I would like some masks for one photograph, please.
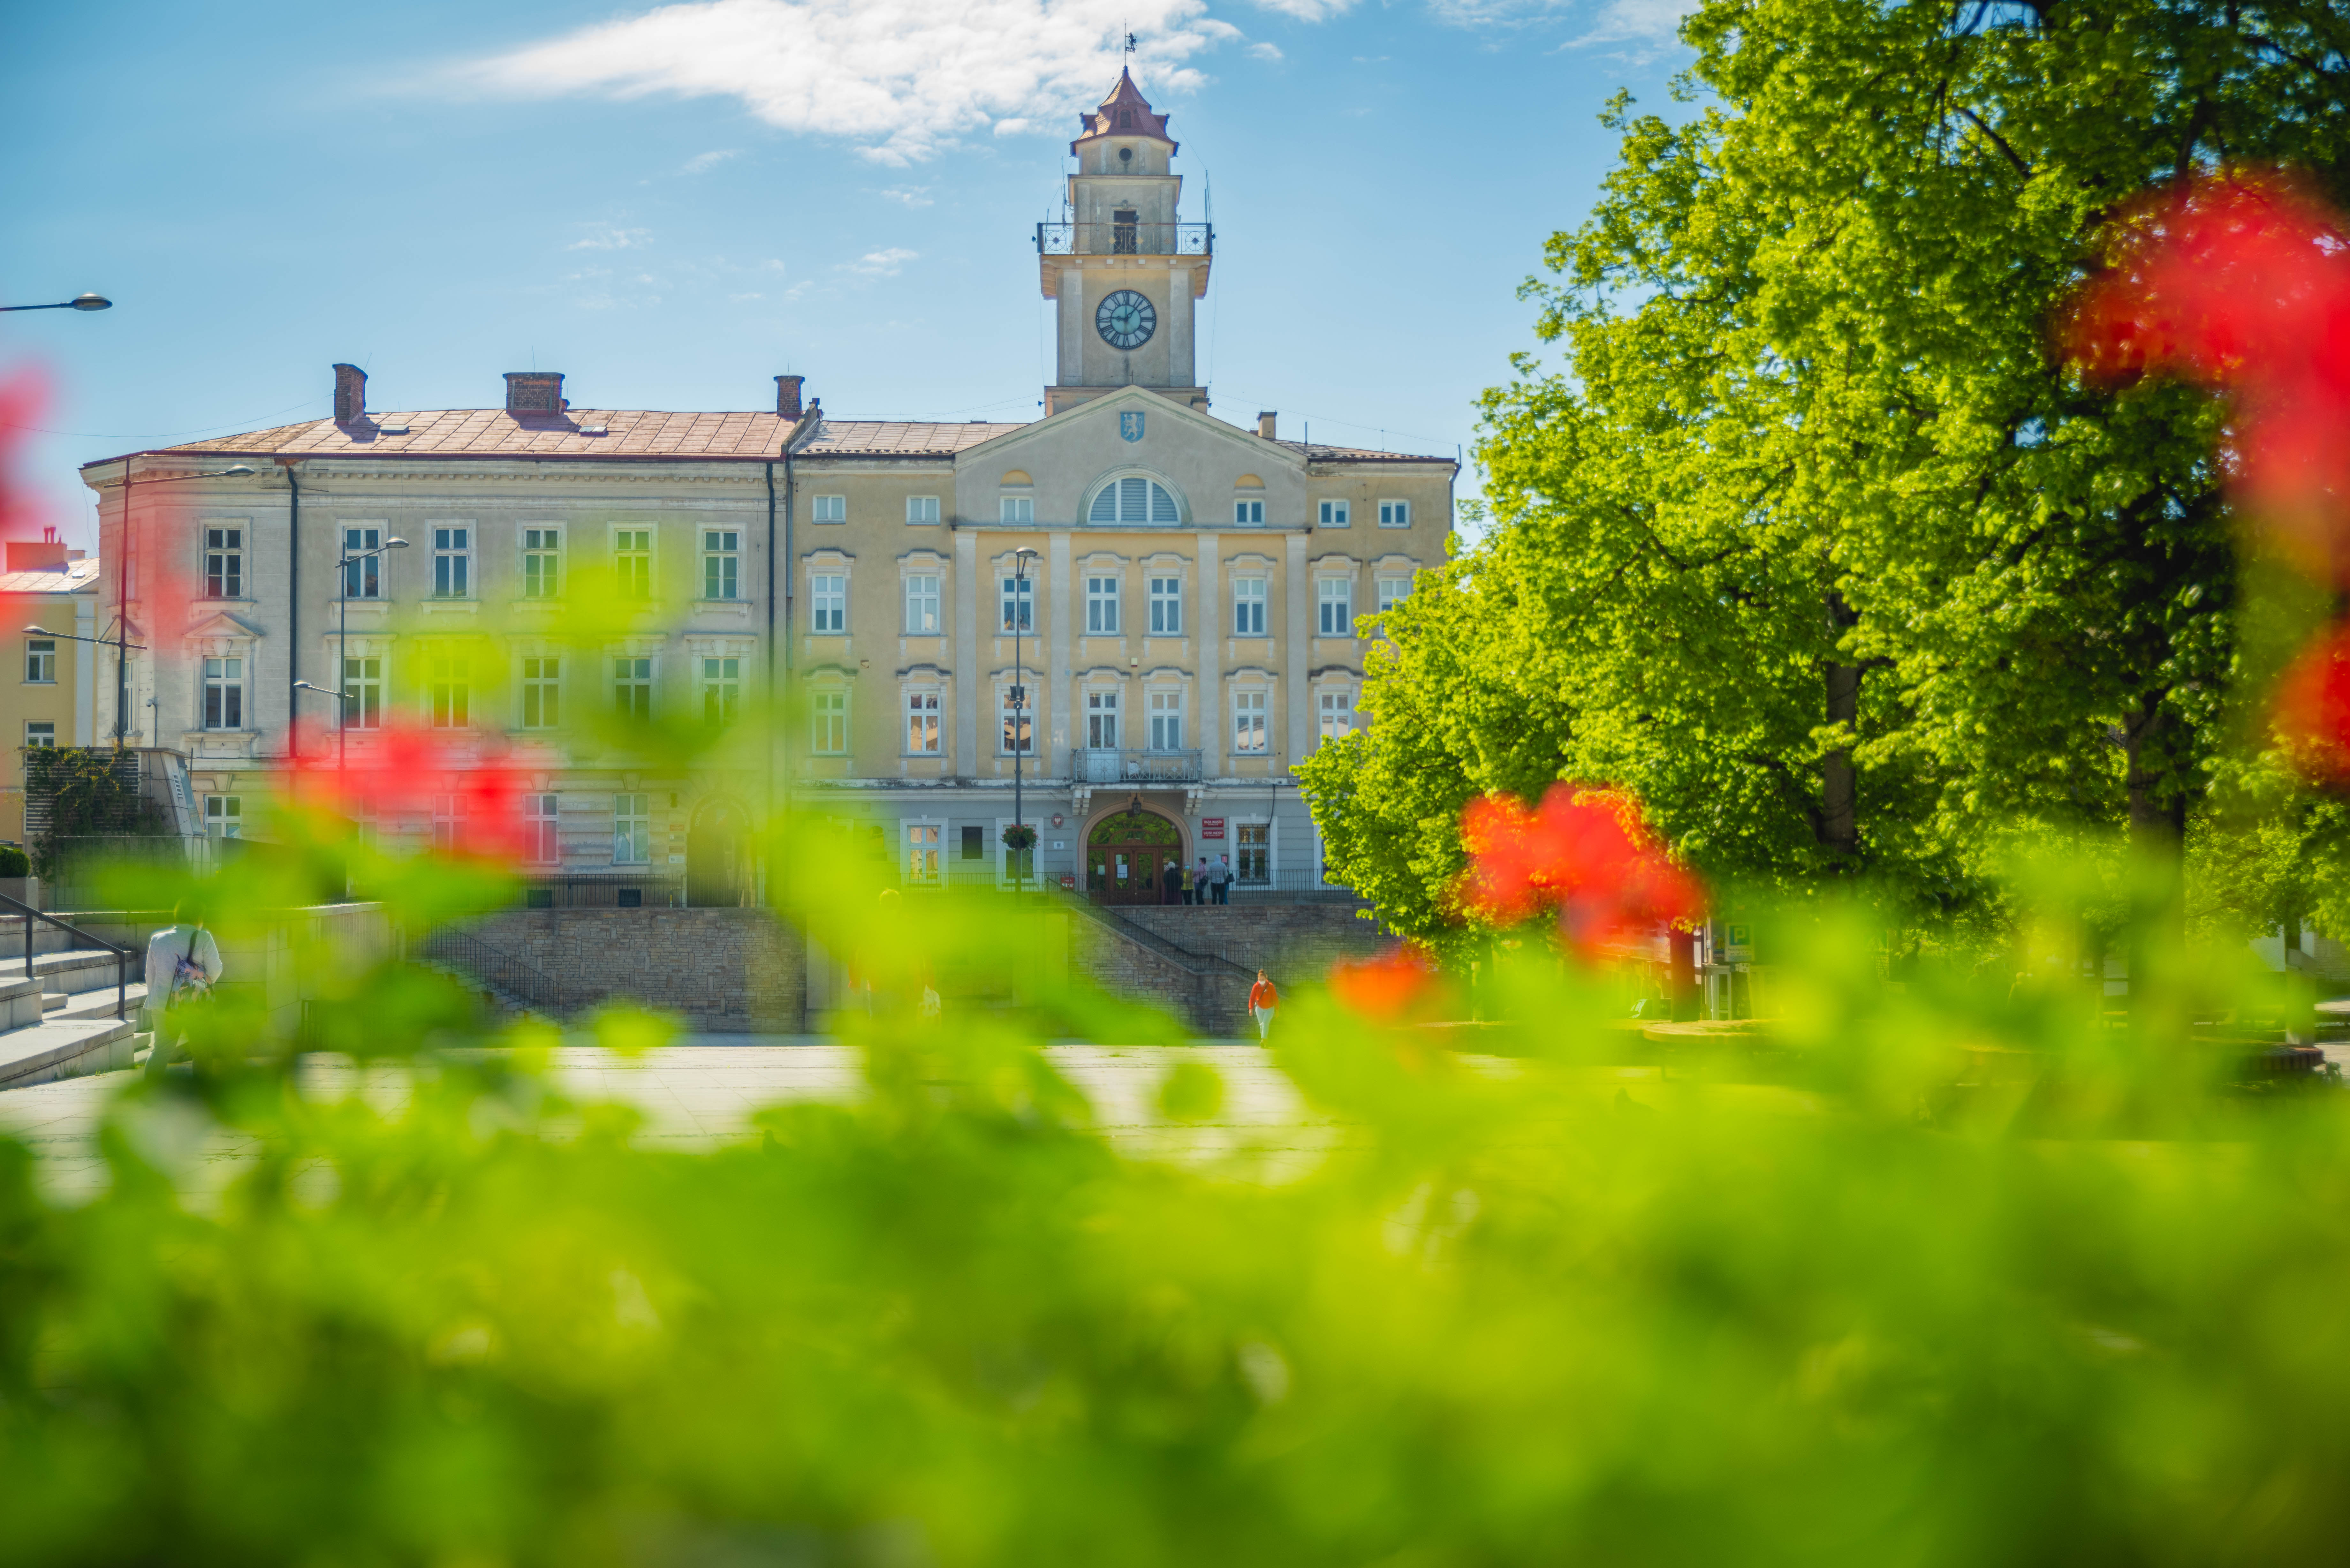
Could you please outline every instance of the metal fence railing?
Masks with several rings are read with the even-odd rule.
[[[1201,779],[1202,753],[1200,749],[1176,750],[1076,748],[1071,753],[1071,777],[1074,782],[1093,784],[1152,784],[1197,782]]]
[[[567,990],[560,981],[521,958],[466,932],[442,926],[429,933],[411,949],[411,956],[442,964],[473,977],[526,1003],[558,1017],[569,1014],[573,1005]]]
[[[1036,244],[1041,254],[1092,254],[1208,255],[1212,254],[1212,226],[1204,223],[1171,223],[1118,222],[1115,218],[1107,222],[1047,222],[1037,224]]]

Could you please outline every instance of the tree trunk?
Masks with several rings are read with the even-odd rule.
[[[1817,836],[1840,872],[1850,872],[1858,859],[1855,772],[1849,749],[1838,746],[1823,758],[1823,802]],[[1825,668],[1825,715],[1827,723],[1856,726],[1862,670],[1856,665],[1830,662]],[[1831,593],[1826,603],[1832,628],[1839,637],[1858,620],[1838,593]]]

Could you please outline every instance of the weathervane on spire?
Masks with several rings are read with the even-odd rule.
[[[1139,46],[1138,36],[1130,31],[1127,31],[1124,36],[1124,53],[1130,57],[1136,53]]]

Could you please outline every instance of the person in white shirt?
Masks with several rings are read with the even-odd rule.
[[[184,1031],[175,1026],[167,1015],[174,1009],[208,994],[225,971],[216,941],[202,921],[183,922],[176,921],[152,933],[148,943],[144,969],[147,992],[141,1021],[153,1036],[146,1070],[151,1075],[160,1074],[185,1040]]]

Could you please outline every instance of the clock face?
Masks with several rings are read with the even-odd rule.
[[[1098,335],[1113,348],[1129,351],[1150,339],[1155,330],[1157,313],[1146,296],[1127,288],[1109,294],[1097,307],[1096,321]]]

